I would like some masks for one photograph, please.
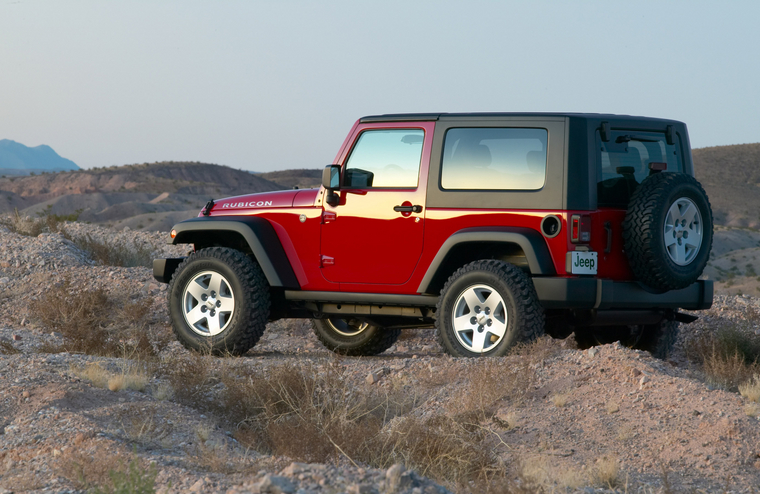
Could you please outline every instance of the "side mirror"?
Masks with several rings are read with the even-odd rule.
[[[336,206],[339,201],[339,196],[334,191],[340,189],[340,165],[331,164],[325,167],[322,176],[322,186],[327,190],[326,197],[326,202],[331,206]]]

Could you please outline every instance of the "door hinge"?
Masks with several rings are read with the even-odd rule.
[[[320,258],[320,267],[331,266],[335,264],[334,258],[329,256],[321,255]]]

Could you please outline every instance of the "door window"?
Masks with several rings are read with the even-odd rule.
[[[365,131],[361,134],[348,159],[344,174],[343,185],[348,188],[417,188],[424,136],[424,131],[420,129],[394,129],[392,130],[371,130]]]

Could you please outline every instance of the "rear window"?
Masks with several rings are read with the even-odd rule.
[[[441,174],[441,188],[446,189],[487,190],[539,190],[545,185],[548,133],[546,129],[517,128],[452,128],[446,132]]]
[[[629,131],[612,131],[609,142],[603,142],[597,131],[597,141],[599,152],[597,158],[599,165],[597,192],[598,205],[602,207],[627,207],[630,198],[639,184],[653,172],[650,166],[665,168],[669,172],[683,172],[683,166],[677,134],[673,145],[668,145],[664,133]]]

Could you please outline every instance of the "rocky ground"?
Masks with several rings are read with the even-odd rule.
[[[730,323],[760,334],[760,300],[749,296],[720,296],[696,323],[683,327],[674,356],[666,362],[615,343],[579,351],[572,340],[545,340],[520,354],[493,360],[494,364],[448,357],[438,348],[432,329],[404,332],[396,345],[378,358],[338,358],[321,347],[306,321],[287,320],[271,323],[259,344],[240,359],[203,358],[214,377],[196,403],[187,400],[164,369],[178,358],[193,358],[172,338],[165,306],[166,286],[153,281],[150,268],[104,266],[62,234],[18,235],[0,227],[0,492],[81,492],[108,480],[108,470],[126,471],[130,464],[142,472],[155,470],[156,491],[225,493],[294,492],[356,493],[478,491],[480,483],[454,484],[435,471],[387,461],[379,469],[336,451],[326,463],[309,463],[247,446],[233,424],[208,411],[224,392],[224,373],[257,373],[290,363],[294,368],[337,369],[347,393],[404,394],[412,404],[403,416],[455,424],[470,411],[476,417],[465,424],[505,480],[501,491],[602,492],[756,492],[760,483],[760,412],[739,394],[712,387],[687,356],[692,340]],[[73,292],[100,288],[117,304],[150,307],[146,326],[162,345],[151,362],[62,351],[63,336],[41,322],[36,303],[64,282]],[[84,224],[67,224],[68,238],[89,235],[91,241],[113,242],[155,256],[182,255],[184,248],[165,245],[166,234],[108,230]],[[87,370],[97,368],[110,377],[142,375],[143,382],[133,387],[101,382]],[[518,400],[508,394],[523,377],[529,382]],[[488,413],[474,405],[487,394],[495,408]],[[293,442],[298,442],[299,430],[293,430]]]

